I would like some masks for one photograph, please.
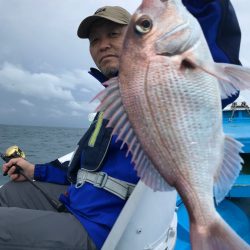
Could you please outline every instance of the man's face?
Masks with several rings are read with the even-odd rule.
[[[90,30],[89,38],[90,44],[90,53],[96,65],[99,69],[106,77],[110,78],[116,76],[118,72],[119,68],[119,60],[122,50],[123,42],[125,34],[127,27],[126,25],[122,25],[109,21],[97,20],[92,26]]]

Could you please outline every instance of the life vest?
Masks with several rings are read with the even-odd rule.
[[[76,183],[77,173],[80,168],[92,172],[101,171],[102,164],[109,146],[111,140],[112,128],[106,128],[107,122],[109,121],[103,118],[103,113],[99,111],[96,115],[88,130],[83,136],[78,143],[78,146],[69,164],[68,174],[68,178],[71,183]]]

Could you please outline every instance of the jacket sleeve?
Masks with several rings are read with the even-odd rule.
[[[72,154],[72,153],[69,154],[61,158],[55,160],[51,162],[43,164],[36,164],[35,167],[34,175],[34,179],[40,181],[53,183],[60,184],[70,184],[70,183],[67,178],[67,175],[68,167]]]
[[[236,64],[240,65],[239,56],[240,45],[241,37],[241,32],[237,18],[233,7],[230,0],[182,0],[184,4],[191,14],[197,19],[200,24],[209,46],[212,55],[215,62],[220,62],[227,63]],[[223,108],[234,101],[240,95],[238,93],[222,101],[222,106]]]

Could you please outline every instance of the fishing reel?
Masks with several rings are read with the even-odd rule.
[[[2,156],[8,159],[5,160],[9,160],[8,161],[13,158],[24,158],[25,160],[25,154],[18,146],[14,145],[15,146],[12,146],[6,149],[5,154]]]
[[[21,175],[32,185],[37,189],[39,190],[52,206],[53,207],[59,212],[63,212],[66,211],[64,204],[50,196],[48,193],[41,188],[29,177],[28,177],[20,166],[16,164],[13,165],[17,168],[13,174],[17,174]],[[0,153],[0,157],[6,162],[9,162],[11,159],[16,158],[21,158],[25,159],[25,154],[18,146],[14,145],[6,149],[6,150],[5,154]],[[7,171],[3,173],[3,176],[6,176],[8,173],[8,171]]]
[[[23,159],[25,158],[25,154],[18,146],[14,145],[15,146],[12,146],[6,149],[5,154],[0,153],[0,157],[6,162],[9,162],[11,159],[16,158],[23,158]],[[16,171],[16,173],[19,173],[20,172],[20,168],[21,167],[17,166]],[[6,176],[7,174],[7,172],[5,172],[4,171],[3,176]]]

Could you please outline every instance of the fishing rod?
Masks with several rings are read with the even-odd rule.
[[[11,165],[16,167],[15,171],[12,173],[15,174],[22,175],[25,179],[43,194],[43,195],[52,206],[54,208],[59,212],[61,212],[65,211],[65,206],[59,201],[51,197],[32,180],[34,179],[32,179],[25,174],[23,169],[19,165],[15,164],[13,165]],[[7,163],[12,159],[22,157],[20,158],[25,158],[25,155],[21,149],[16,146],[12,146],[6,150],[6,153],[4,154],[0,152],[0,157]],[[3,173],[3,176],[7,176],[8,174],[9,169]]]

